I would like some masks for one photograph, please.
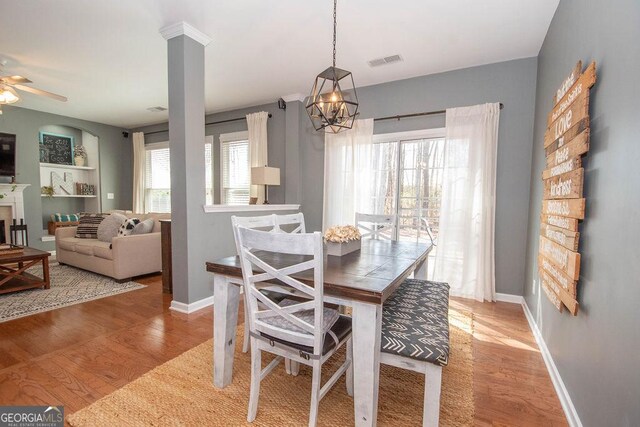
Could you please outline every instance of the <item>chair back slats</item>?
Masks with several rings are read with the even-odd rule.
[[[243,242],[245,246],[250,248],[255,251],[265,251],[284,254],[301,255],[313,255],[315,243],[312,235],[304,234],[273,233],[269,232],[249,233],[246,231],[258,231],[249,229],[242,227],[238,227],[238,232],[243,235]]]
[[[320,233],[307,234],[303,233],[294,234],[253,230],[239,225],[236,229],[237,245],[239,249],[245,289],[248,293],[247,300],[250,317],[249,325],[252,333],[262,333],[301,345],[313,346],[315,354],[320,354],[324,337],[323,324],[323,248],[322,237]],[[279,280],[282,286],[289,286],[305,296],[308,300],[283,306],[272,301],[259,291],[255,283]],[[272,266],[268,260],[273,253],[279,253],[300,256],[301,262],[281,267]],[[307,270],[313,270],[313,286],[309,286],[290,276]],[[313,324],[300,318],[296,314],[313,309]],[[311,255],[312,259],[303,259]]]
[[[397,219],[395,215],[378,215],[372,214],[356,213],[355,220],[356,226],[361,232],[363,238],[394,240],[395,230],[397,226]]]
[[[281,226],[295,226],[292,230],[286,232],[295,233],[306,233],[304,218],[303,213],[294,213],[296,214],[275,215],[276,225],[279,231],[284,231]]]

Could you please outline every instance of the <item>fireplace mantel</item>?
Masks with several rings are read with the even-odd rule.
[[[0,206],[10,206],[12,209],[12,214],[13,218],[18,220],[24,217],[25,212],[24,207],[24,202],[23,193],[26,188],[30,186],[30,184],[14,184],[0,183],[0,194],[4,196],[0,200]]]

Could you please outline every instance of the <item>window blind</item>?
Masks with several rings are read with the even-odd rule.
[[[146,153],[145,193],[146,200],[145,205],[147,212],[171,212],[170,193],[171,186],[170,169],[170,152],[169,148],[147,148]]]
[[[250,190],[250,176],[249,147],[248,140],[242,140],[238,141],[221,141],[221,185],[222,189],[221,194],[223,204],[234,205],[244,205],[249,204]]]

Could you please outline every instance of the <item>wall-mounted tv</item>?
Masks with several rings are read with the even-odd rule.
[[[16,174],[16,135],[3,133],[0,133],[0,176],[5,177],[14,177]]]

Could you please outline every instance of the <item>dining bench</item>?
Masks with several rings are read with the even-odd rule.
[[[381,348],[380,363],[414,371],[425,374],[425,383],[423,417],[423,426],[438,426],[441,388],[442,367],[448,365],[449,351],[449,324],[448,320],[449,298],[449,285],[445,283],[411,279],[406,279],[402,284],[384,303],[381,333]]]

